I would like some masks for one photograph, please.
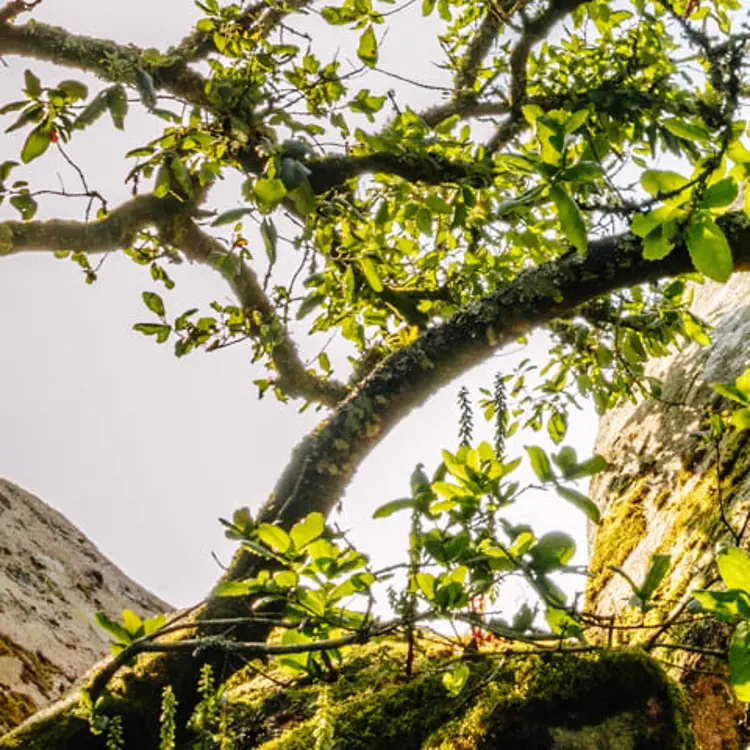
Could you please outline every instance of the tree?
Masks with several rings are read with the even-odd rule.
[[[301,441],[271,496],[251,524],[242,513],[228,523],[231,532],[248,542],[251,529],[267,523],[289,531],[306,519],[329,515],[361,462],[392,428],[433,393],[507,344],[544,325],[555,338],[539,390],[518,400],[516,422],[548,429],[555,443],[564,440],[567,410],[579,397],[593,398],[600,412],[640,393],[658,393],[658,383],[642,378],[644,362],[684,340],[705,338],[703,326],[688,310],[689,293],[682,277],[696,272],[721,282],[748,266],[750,227],[744,211],[732,211],[750,159],[743,142],[745,123],[736,119],[742,102],[746,33],[734,33],[731,0],[708,5],[635,2],[624,7],[576,0],[481,4],[424,1],[421,13],[441,18],[441,42],[453,84],[423,112],[358,76],[377,69],[390,10],[350,1],[321,9],[322,20],[354,36],[358,63],[348,68],[326,47],[324,34],[299,31],[308,3],[222,5],[208,0],[196,30],[163,51],[92,38],[23,18],[39,3],[13,0],[0,9],[0,55],[32,58],[94,75],[104,83],[92,94],[80,80],[43,81],[29,68],[23,92],[0,109],[25,136],[19,156],[0,164],[1,196],[21,217],[0,222],[0,255],[40,251],[68,253],[94,282],[96,255],[122,249],[169,289],[169,264],[186,259],[219,273],[231,287],[237,303],[172,315],[160,294],[145,291],[143,301],[153,317],[135,328],[160,343],[172,341],[177,356],[245,341],[268,371],[258,390],[331,410],[317,429]],[[152,140],[130,154],[133,197],[114,207],[80,180],[96,218],[35,219],[43,194],[18,176],[26,165],[79,138],[103,115],[124,129],[134,97],[159,126]],[[202,662],[223,664],[224,652],[207,648],[204,659],[185,660],[177,648],[154,657],[147,670],[128,674],[122,708],[133,745],[154,726],[161,688],[171,684],[184,711],[189,709]],[[217,620],[244,618],[231,633],[238,641],[263,642],[268,625],[244,619],[254,594],[226,597],[227,587],[257,575],[269,562],[245,543],[214,593],[190,617],[201,635],[217,635]],[[69,702],[21,731],[40,747],[102,747]],[[294,342],[295,318],[343,339],[352,350],[353,372],[335,371],[323,350],[312,369],[304,363]],[[226,175],[241,175],[241,208],[210,212],[211,186]],[[537,448],[529,454],[540,482],[556,480],[547,456]],[[303,251],[303,261],[288,281],[280,271],[288,244]],[[556,458],[564,476],[574,476],[581,464],[562,451]],[[567,487],[567,498],[597,520],[589,500]],[[674,161],[674,171],[655,168],[665,153]],[[414,502],[425,482],[417,476]]]

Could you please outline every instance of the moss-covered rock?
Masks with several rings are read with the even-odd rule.
[[[249,680],[235,679],[229,693],[236,749],[309,750],[315,747],[317,731],[326,723],[337,750],[519,750],[549,749],[678,750],[694,747],[680,692],[666,677],[658,665],[642,653],[631,651],[545,652],[472,654],[466,661],[471,675],[460,695],[451,698],[442,683],[442,675],[456,663],[456,653],[431,650],[422,655],[415,678],[405,680],[403,644],[385,640],[359,649],[343,666],[336,679],[323,684],[302,680],[281,686],[271,681],[281,679],[279,672]]]

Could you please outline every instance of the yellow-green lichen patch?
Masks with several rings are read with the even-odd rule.
[[[613,574],[610,565],[622,566],[630,554],[647,532],[647,520],[643,509],[643,505],[647,492],[646,478],[644,477],[611,504],[597,531],[590,566],[592,577],[587,588],[587,600],[596,601],[598,596]]]
[[[21,724],[24,720],[37,711],[38,707],[32,699],[26,694],[12,690],[0,684],[0,735]]]
[[[728,517],[735,516],[731,508],[750,469],[750,441],[742,434],[734,434],[723,446],[719,472],[721,487],[720,494],[715,463],[708,464],[702,475],[692,477],[692,483],[683,487],[679,503],[672,511],[670,526],[655,552],[673,555],[673,566],[682,558],[689,554],[691,560],[696,560],[706,549],[711,548],[730,532],[722,519],[720,497]],[[671,590],[664,593],[675,599],[674,585]]]
[[[6,665],[6,669],[15,673],[21,689],[15,689],[2,681],[2,676],[0,672],[0,734],[8,731],[19,724],[39,708],[33,695],[49,696],[53,686],[53,676],[59,673],[59,669],[43,657],[27,650],[7,637],[1,637],[0,642],[0,658]],[[22,686],[28,686],[29,690],[24,690]]]
[[[325,721],[338,750],[477,750],[575,747],[584,750],[589,747],[636,748],[643,750],[685,750],[693,747],[692,736],[686,724],[681,693],[670,684],[659,667],[649,657],[633,652],[558,653],[518,655],[480,654],[465,662],[472,673],[462,692],[456,697],[449,696],[442,683],[442,672],[455,662],[455,654],[435,652],[421,656],[415,678],[406,681],[403,671],[403,644],[383,640],[356,652],[343,666],[336,680],[324,684],[301,681],[279,687],[258,678],[234,685],[229,694],[234,729],[239,746],[264,750],[307,750],[315,746],[315,731]],[[621,745],[600,744],[617,729],[624,734]],[[321,701],[321,691],[326,690],[326,701]]]

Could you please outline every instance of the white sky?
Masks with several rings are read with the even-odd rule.
[[[141,300],[141,290],[158,290],[173,313],[214,300],[231,301],[223,281],[206,268],[168,267],[178,286],[171,293],[153,285],[147,269],[120,255],[108,256],[96,284],[87,286],[77,265],[42,254],[0,258],[0,473],[64,513],[128,574],[176,606],[189,605],[206,594],[220,572],[210,553],[228,562],[235,545],[225,540],[217,519],[246,504],[256,510],[266,499],[293,446],[321,418],[311,409],[300,416],[294,404],[280,405],[270,396],[259,402],[253,379],[263,375],[240,345],[212,354],[196,353],[177,361],[168,345],[161,347],[130,329],[133,323],[150,319]],[[402,422],[365,462],[348,491],[340,524],[353,529],[352,538],[381,565],[402,559],[406,536],[402,518],[371,522],[372,511],[384,502],[407,494],[410,472],[419,460],[434,468],[442,448],[456,448],[456,382]],[[189,31],[200,12],[187,0],[129,0],[45,0],[33,17],[74,31],[164,49]],[[114,130],[107,115],[73,141],[69,151],[84,168],[90,185],[110,197],[112,207],[127,197],[125,152],[158,135],[161,121],[147,117],[131,106],[124,133]],[[423,20],[417,4],[394,17],[381,51],[381,65],[391,71],[429,83],[446,83],[434,63],[440,60],[433,19]],[[556,527],[570,531],[584,548],[584,517],[557,497],[534,495],[523,502],[527,517],[540,532]],[[8,58],[0,69],[0,103],[21,98],[23,69],[31,67],[47,86],[69,77],[96,83],[78,73],[19,58]],[[500,355],[462,380],[471,388],[490,387],[495,371],[509,372],[522,355],[541,361],[546,348],[538,338],[522,352]],[[34,188],[58,188],[58,172],[69,189],[75,187],[73,176],[51,152],[12,176],[29,178]],[[359,84],[381,93],[391,87],[415,109],[437,102],[438,93],[407,86],[375,73]],[[589,409],[572,417],[567,441],[583,456],[591,451],[596,430],[596,415]],[[57,215],[81,216],[82,204],[52,200],[43,204],[38,218]],[[213,192],[213,202],[223,210],[238,205],[235,187],[226,183]],[[0,161],[18,156],[21,137],[0,135]],[[338,59],[352,59],[356,34],[340,39],[331,27],[325,28],[332,45],[346,45]],[[2,204],[0,219],[17,218],[15,210]],[[521,442],[548,444],[536,435]],[[3,130],[12,120],[12,115],[0,120]],[[313,355],[320,340],[304,350]]]

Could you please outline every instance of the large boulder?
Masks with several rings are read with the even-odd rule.
[[[596,448],[611,465],[592,481],[591,495],[603,514],[602,524],[590,532],[592,576],[587,595],[590,608],[603,617],[616,616],[621,621],[640,622],[637,610],[627,609],[632,592],[625,578],[616,574],[611,566],[622,567],[635,581],[643,581],[653,553],[669,554],[673,565],[658,594],[663,602],[670,603],[672,617],[682,613],[694,590],[716,578],[715,553],[719,543],[734,543],[730,525],[738,532],[745,527],[742,544],[747,549],[750,533],[746,527],[750,505],[750,432],[730,432],[717,446],[696,437],[706,427],[708,413],[730,407],[712,387],[712,383],[730,383],[750,365],[750,274],[735,274],[725,286],[709,282],[696,288],[692,312],[713,326],[711,346],[692,344],[672,355],[649,362],[646,374],[663,381],[662,397],[622,405],[602,418]],[[743,708],[735,702],[726,680],[716,675],[724,665],[678,651],[657,653],[680,666],[675,673],[690,692],[695,731],[706,750],[744,748],[746,731],[742,726]],[[727,629],[712,620],[699,626],[681,626],[659,636],[695,646],[722,649],[727,646]],[[647,640],[655,630],[629,629],[610,632],[609,641],[631,643]],[[646,616],[644,624],[658,627],[661,615],[656,609]]]
[[[109,617],[119,619],[122,609],[131,609],[142,617],[170,611],[172,607],[131,580],[110,561],[66,518],[36,497],[4,479],[0,479],[0,736],[39,709],[58,699],[109,650],[108,635],[95,624],[94,614],[103,610]]]

